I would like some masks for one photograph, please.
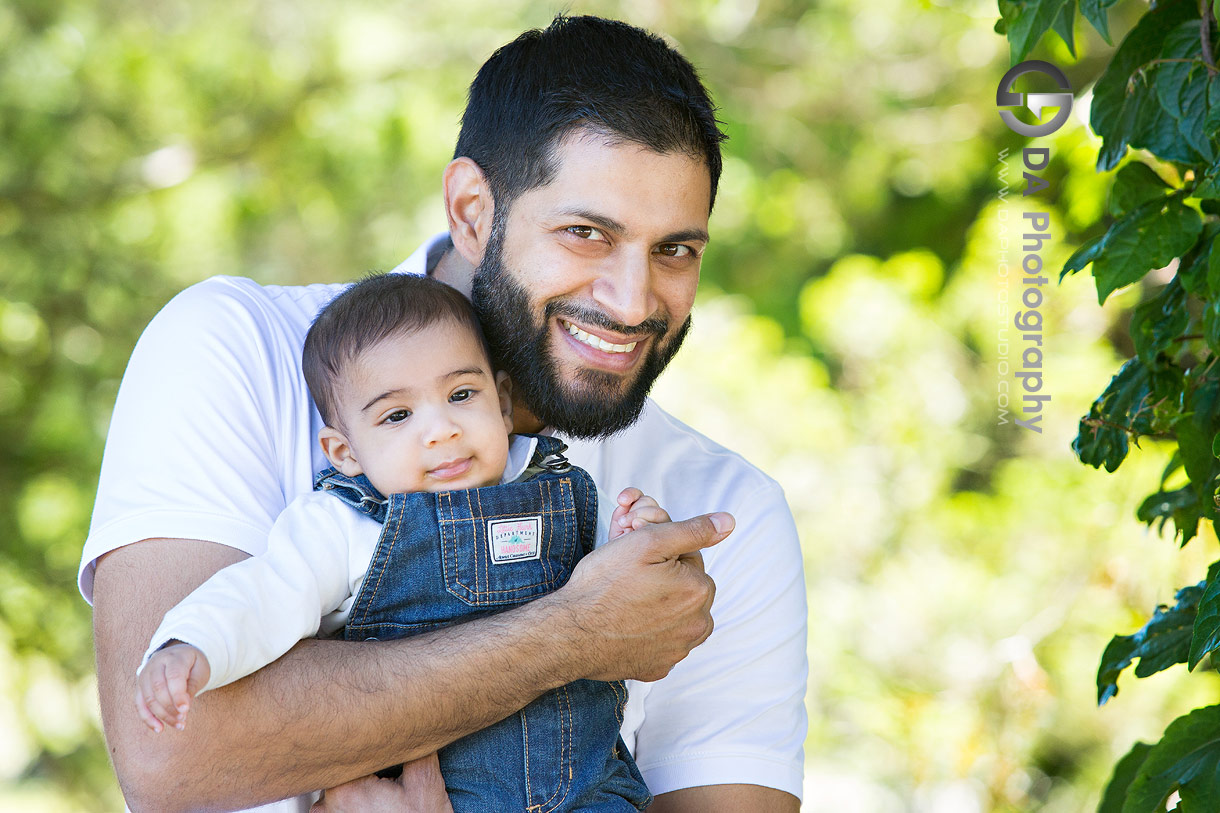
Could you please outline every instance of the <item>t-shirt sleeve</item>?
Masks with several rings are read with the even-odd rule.
[[[704,552],[706,568],[718,587],[712,609],[715,630],[662,680],[651,684],[644,700],[644,723],[637,736],[634,758],[654,795],[694,786],[743,783],[776,788],[801,798],[803,775],[803,742],[808,721],[804,701],[808,669],[806,649],[807,619],[802,556],[793,520],[779,485],[770,482],[732,509],[737,523],[732,545],[722,544]]]
[[[121,546],[149,538],[190,538],[222,543],[253,554],[263,550],[272,524],[289,500],[284,488],[310,472],[309,398],[300,372],[299,335],[256,295],[256,285],[249,290],[224,278],[214,278],[178,294],[150,323],[137,344],[123,378],[109,428],[90,531],[82,555],[78,584],[85,598],[91,602],[95,559]]]
[[[320,617],[337,609],[350,596],[352,544],[366,531],[360,527],[359,514],[328,494],[310,494],[291,503],[272,528],[266,552],[234,564],[217,572],[166,614],[142,660],[141,670],[155,651],[170,640],[179,640],[197,647],[209,660],[210,680],[200,693],[231,683],[267,665],[287,652],[297,641],[318,633]],[[361,554],[369,546],[357,544]]]

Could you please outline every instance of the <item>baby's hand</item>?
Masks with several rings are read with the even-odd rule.
[[[616,507],[612,515],[609,534],[609,539],[613,540],[633,530],[637,530],[651,524],[670,522],[671,518],[652,497],[645,495],[637,488],[632,487],[623,490],[618,497]]]
[[[137,676],[136,706],[141,717],[150,728],[159,733],[165,723],[183,731],[191,699],[206,685],[210,677],[210,665],[201,651],[187,644],[175,643],[155,652]]]

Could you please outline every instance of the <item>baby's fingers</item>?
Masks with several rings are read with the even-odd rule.
[[[642,495],[630,506],[632,510],[636,510],[644,508],[655,508],[659,507],[657,501],[652,497],[648,495]]]
[[[180,730],[184,729],[186,715],[190,706],[191,696],[188,689],[188,683],[191,672],[180,661],[176,660],[167,665],[166,671],[166,692],[170,705],[177,711],[177,718],[176,727]]]
[[[186,674],[182,672],[180,677],[176,676],[177,659],[170,657],[155,657],[146,667],[147,674],[142,674],[141,679],[149,709],[160,720],[181,730],[184,725],[184,710],[180,701],[176,699],[174,689],[171,684],[181,681],[184,691]]]
[[[658,506],[653,505],[636,508],[624,515],[619,521],[620,526],[627,529],[638,530],[648,525],[669,522],[670,518],[667,512]]]
[[[640,489],[633,487],[627,487],[618,496],[617,501],[618,505],[625,507],[630,507],[635,502],[645,495]]]
[[[154,679],[151,692],[146,693],[145,697],[149,710],[158,720],[167,725],[176,725],[178,721],[178,713],[174,708],[165,684],[163,679]]]
[[[147,726],[155,732],[160,733],[163,729],[163,724],[151,710],[145,700],[144,695],[140,687],[138,686],[136,692],[135,700],[138,713]]]

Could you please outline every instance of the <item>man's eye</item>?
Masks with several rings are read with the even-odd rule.
[[[575,236],[584,239],[593,239],[602,237],[601,232],[597,229],[587,226],[569,226],[566,230]]]
[[[469,388],[456,391],[450,396],[450,402],[462,402],[468,400],[474,396],[475,390]]]
[[[693,256],[694,252],[689,246],[678,244],[663,244],[658,248],[658,252],[666,256],[673,257],[684,257]]]
[[[399,410],[395,410],[386,417],[385,422],[390,423],[398,423],[407,419],[411,414],[409,410],[401,409]]]

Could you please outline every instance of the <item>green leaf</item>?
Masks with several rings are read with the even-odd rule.
[[[1128,453],[1129,445],[1126,432],[1117,427],[1093,424],[1088,417],[1082,418],[1078,426],[1078,432],[1072,443],[1071,447],[1082,463],[1097,468],[1104,467],[1108,473],[1116,470]]]
[[[1202,229],[1202,222],[1198,213],[1175,197],[1163,203],[1158,200],[1143,204],[1112,225],[1103,239],[1104,244],[1093,263],[1092,271],[1096,282],[1099,304],[1103,303],[1113,291],[1140,280],[1148,271],[1166,266],[1193,246]]]
[[[1059,276],[1060,280],[1092,263],[1095,278],[1100,265],[1106,278],[1127,278],[1133,283],[1155,267],[1163,267],[1192,246],[1202,226],[1198,213],[1175,198],[1153,197],[1136,206],[1109,226],[1102,236],[1093,238],[1072,253]],[[1135,175],[1124,182],[1124,197],[1150,192],[1147,186],[1137,187]],[[1103,294],[1103,281],[1098,281],[1098,299],[1102,303],[1115,288],[1107,288]],[[1136,268],[1145,261],[1155,262],[1162,260],[1159,265],[1150,265],[1140,273]],[[1163,219],[1162,214],[1171,214],[1170,220]]]
[[[1191,484],[1172,491],[1159,491],[1147,497],[1137,510],[1137,518],[1150,525],[1157,521],[1157,532],[1162,531],[1167,521],[1173,519],[1175,527],[1175,538],[1180,535],[1182,539],[1181,546],[1187,544],[1196,534],[1201,512],[1197,490]]]
[[[1160,481],[1160,488],[1163,490],[1166,483],[1170,477],[1178,470],[1182,468],[1182,464],[1180,452],[1175,449],[1170,460],[1163,471]]]
[[[1140,413],[1131,416],[1132,426],[1137,435],[1166,433],[1173,430],[1185,413],[1182,404],[1182,396],[1186,386],[1184,370],[1173,363],[1161,363],[1151,369],[1151,390],[1150,401]]]
[[[1204,123],[1205,130],[1210,133],[1215,133],[1220,126],[1220,81],[1216,81],[1216,77],[1212,77],[1208,84],[1207,100],[1208,110]]]
[[[1220,416],[1220,371],[1213,366],[1199,366],[1186,373],[1184,393],[1186,410],[1190,413],[1197,426],[1204,432],[1213,433],[1219,428]]]
[[[1100,256],[1105,247],[1105,242],[1108,232],[1086,242],[1073,253],[1066,262],[1060,276],[1060,283],[1068,275],[1081,270]]]
[[[1096,813],[1121,813],[1130,786],[1153,746],[1142,742],[1137,742],[1132,748],[1116,765],[1110,781],[1107,785]]]
[[[1220,162],[1217,162],[1204,171],[1200,180],[1190,192],[1191,197],[1210,200],[1220,199]],[[1220,115],[1220,97],[1213,101],[1212,112]],[[1215,131],[1215,126],[1211,129]]]
[[[1208,279],[1210,258],[1213,241],[1220,232],[1220,222],[1210,221],[1205,224],[1199,239],[1193,248],[1182,257],[1177,277],[1186,291],[1206,300],[1211,298]]]
[[[1220,296],[1220,252],[1214,251],[1215,243],[1213,239],[1208,248],[1207,265],[1207,278],[1208,288],[1213,295]]]
[[[1196,610],[1205,582],[1201,582],[1197,585],[1183,588],[1176,593],[1177,604],[1172,608],[1162,605],[1158,606],[1152,618],[1137,632],[1130,636],[1114,636],[1103,654],[1097,677],[1098,704],[1103,705],[1118,692],[1117,681],[1119,674],[1136,659],[1140,661],[1135,670],[1137,678],[1144,678],[1187,660]]]
[[[1139,358],[1146,366],[1153,367],[1158,355],[1170,348],[1175,339],[1183,334],[1189,321],[1189,315],[1185,307],[1186,293],[1181,284],[1179,277],[1175,277],[1155,296],[1133,309],[1129,330]]]
[[[999,0],[998,4],[1010,44],[1011,62],[1015,65],[1027,56],[1045,32],[1052,29],[1061,36],[1073,57],[1075,53],[1073,26],[1077,0]]]
[[[1188,669],[1193,670],[1203,657],[1220,647],[1220,561],[1213,563],[1209,568],[1205,588],[1199,602],[1195,621],[1193,627],[1191,644],[1188,659]]]
[[[1175,424],[1175,430],[1185,470],[1201,499],[1206,491],[1210,495],[1210,486],[1215,474],[1216,458],[1211,452],[1212,440],[1210,435],[1201,430],[1193,421],[1182,419]]]
[[[1197,17],[1197,7],[1189,0],[1170,0],[1159,4],[1143,16],[1119,46],[1111,62],[1095,86],[1091,106],[1091,126],[1104,141],[1098,164],[1099,171],[1112,169],[1124,155],[1128,144],[1138,147],[1147,146],[1156,154],[1161,155],[1149,143],[1161,144],[1167,139],[1172,140],[1176,131],[1174,119],[1161,106],[1145,74],[1137,72],[1159,58],[1167,36],[1185,20]]]
[[[1145,203],[1168,196],[1173,190],[1151,167],[1140,161],[1133,161],[1124,165],[1117,173],[1110,193],[1109,208],[1111,215],[1118,217]]]
[[[1107,11],[1108,7],[1115,4],[1118,0],[1080,0],[1080,12],[1093,26],[1108,44],[1112,44],[1108,26]]]
[[[1137,357],[1126,362],[1092,406],[1088,415],[1081,419],[1077,435],[1071,447],[1083,463],[1097,468],[1104,466],[1109,473],[1116,470],[1128,453],[1128,432],[1150,427],[1145,412],[1150,411],[1152,380],[1151,372]]]
[[[1051,25],[1052,29],[1060,36],[1072,57],[1076,56],[1074,37],[1074,25],[1077,5],[1076,0],[1062,0],[1057,3],[1053,2],[1049,4],[1057,6]]]
[[[1122,813],[1159,813],[1164,810],[1167,799],[1176,789],[1180,794],[1179,810],[1188,811],[1213,811],[1220,796],[1220,706],[1209,706],[1196,709],[1169,724],[1162,738],[1148,753],[1131,784]]]
[[[1203,335],[1208,346],[1214,354],[1220,346],[1220,300],[1213,300],[1206,305],[1203,314]]]
[[[1160,55],[1161,61],[1146,69],[1161,108],[1172,119],[1174,133],[1142,132],[1131,139],[1134,146],[1144,146],[1163,158],[1190,163],[1202,161],[1210,163],[1216,158],[1205,122],[1212,118],[1211,101],[1214,95],[1213,88],[1220,85],[1220,77],[1213,79],[1209,74],[1200,55],[1199,19],[1192,19],[1180,23],[1165,39]]]

